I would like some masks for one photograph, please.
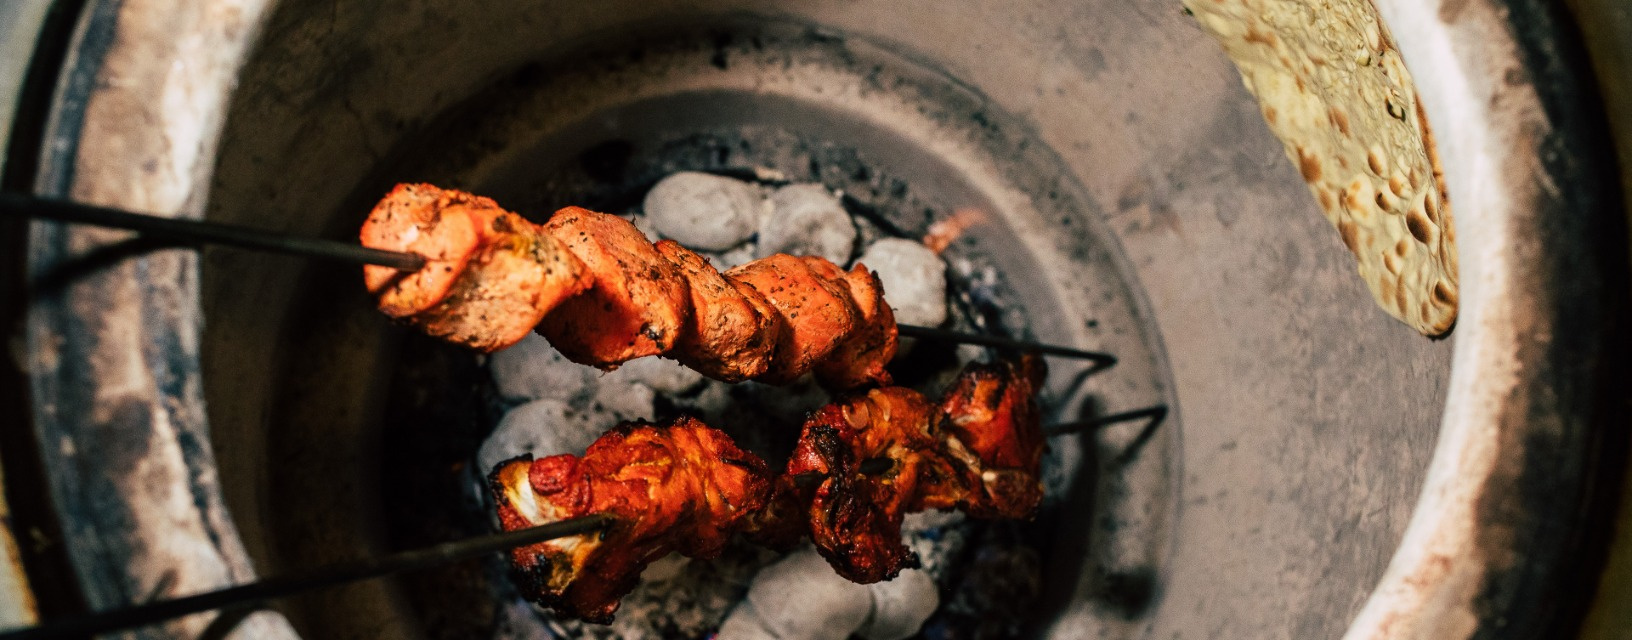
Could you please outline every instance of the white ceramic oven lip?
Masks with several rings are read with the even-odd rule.
[[[1609,371],[1613,328],[1602,321],[1616,306],[1600,289],[1625,284],[1600,269],[1626,255],[1593,236],[1620,215],[1609,174],[1558,161],[1548,153],[1589,146],[1591,109],[1561,112],[1557,101],[1579,91],[1586,78],[1546,78],[1526,64],[1557,61],[1556,52],[1539,51],[1519,22],[1533,16],[1497,0],[1377,0],[1416,77],[1446,168],[1461,253],[1462,311],[1456,334],[1449,394],[1428,479],[1402,545],[1347,636],[1351,638],[1455,638],[1493,635],[1526,604],[1507,584],[1522,579],[1556,580],[1580,568],[1576,529],[1588,508]],[[73,545],[117,537],[135,541],[127,548],[75,548],[73,562],[92,608],[115,607],[143,588],[198,592],[254,578],[252,567],[222,504],[199,400],[197,263],[187,251],[167,251],[109,268],[36,305],[29,320],[28,347],[37,423],[47,461],[84,476],[58,473],[51,488],[60,497],[99,488],[126,487],[126,519],[69,521],[64,530]],[[273,7],[269,0],[126,0],[90,3],[61,85],[37,190],[40,194],[177,217],[200,218],[236,74]],[[97,428],[145,428],[150,436],[127,460],[139,473],[73,461],[71,433],[94,438]],[[124,237],[107,231],[37,225],[32,232],[30,261],[36,270]],[[237,628],[248,637],[294,637],[294,633],[277,614],[261,613]],[[196,617],[164,627],[164,636],[195,637],[210,621]],[[1540,465],[1558,467],[1542,484],[1557,491],[1556,505],[1533,500]],[[143,354],[156,340],[174,346],[181,358],[152,358]]]

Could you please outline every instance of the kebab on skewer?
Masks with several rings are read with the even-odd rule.
[[[892,387],[874,389],[824,406],[807,417],[787,469],[778,480],[766,511],[750,516],[749,537],[769,546],[786,549],[806,534],[839,575],[863,584],[894,578],[901,569],[918,566],[918,560],[902,541],[901,528],[904,514],[931,509],[960,509],[977,518],[1030,518],[1043,498],[1038,474],[1045,442],[1035,395],[1046,374],[1040,357],[1024,356],[1019,361],[967,366],[935,405],[910,388]],[[890,463],[882,473],[868,467],[880,460]]]
[[[602,535],[558,539],[515,550],[511,558],[525,596],[565,615],[606,623],[647,564],[673,550],[694,557],[713,557],[733,533],[741,532],[756,541],[784,549],[807,535],[837,573],[859,583],[879,582],[918,562],[900,540],[903,515],[927,508],[961,508],[978,517],[1029,518],[1042,496],[1038,468],[1044,443],[1032,394],[1042,372],[1036,361],[1023,360],[1020,365],[978,365],[967,368],[939,404],[932,405],[916,392],[898,387],[875,389],[823,407],[807,419],[788,469],[773,481],[760,458],[737,448],[726,435],[688,417],[663,425],[628,423],[606,433],[580,457],[561,455],[534,460],[526,455],[501,464],[489,477],[503,528],[510,530],[593,513],[608,514],[615,523]]]
[[[633,589],[642,570],[651,562],[675,550],[691,557],[717,557],[746,515],[762,508],[770,490],[770,475],[762,459],[737,447],[728,436],[693,419],[683,418],[661,426],[643,422],[625,423],[607,432],[587,449],[583,456],[559,455],[533,460],[528,455],[502,464],[489,475],[502,527],[508,531],[595,513],[610,516],[611,524],[602,532],[552,540],[512,550],[512,568],[524,595],[535,602],[592,622],[609,623],[620,599]]]
[[[628,220],[575,207],[562,209],[538,226],[482,197],[422,184],[400,184],[373,209],[359,234],[364,247],[423,254],[426,266],[409,274],[382,266],[365,266],[365,283],[383,312],[436,337],[488,353],[516,343],[534,328],[571,361],[609,370],[630,359],[655,355],[669,356],[710,377],[728,382],[754,379],[784,384],[814,370],[823,386],[840,391],[891,382],[884,368],[897,350],[897,327],[877,276],[860,264],[848,272],[822,258],[773,255],[720,273],[705,258],[669,240],[653,244]]]

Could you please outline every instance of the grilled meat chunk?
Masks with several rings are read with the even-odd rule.
[[[809,534],[815,546],[841,576],[865,584],[893,578],[901,569],[919,566],[916,557],[903,543],[900,528],[904,516],[916,504],[924,458],[937,456],[938,441],[930,431],[932,409],[920,394],[906,388],[893,387],[873,390],[823,407],[807,419],[786,472],[795,479],[812,474],[819,478],[806,507]],[[881,461],[882,471],[866,468]]]
[[[769,512],[750,518],[755,540],[785,548],[805,533],[839,574],[862,584],[887,579],[916,562],[900,539],[903,514],[928,509],[961,509],[980,518],[1030,518],[1041,500],[1040,463],[1045,444],[1034,395],[1045,374],[1040,358],[1026,355],[1017,363],[974,364],[966,367],[939,402],[932,405],[912,389],[886,387],[838,401],[815,412],[806,421],[787,470],[777,483]]]
[[[884,298],[884,289],[876,273],[858,263],[842,278],[858,311],[857,326],[829,356],[817,363],[815,371],[818,380],[824,388],[846,390],[869,386],[886,386],[893,381],[885,368],[895,356],[898,344],[898,330],[893,311]]]
[[[677,266],[689,285],[692,313],[682,327],[672,355],[676,360],[711,378],[733,383],[762,376],[770,366],[776,346],[788,327],[782,317],[762,294],[746,284],[726,278],[703,257],[671,240],[663,240],[656,244],[657,251]]]
[[[610,370],[626,360],[664,353],[672,349],[692,309],[687,281],[677,266],[662,256],[633,224],[616,216],[570,207],[559,210],[544,226],[549,234],[565,243],[570,251],[585,265],[593,281],[591,289],[565,302],[545,318],[538,329],[561,353],[574,362]]]
[[[673,550],[698,559],[716,557],[747,515],[764,507],[771,481],[763,460],[736,447],[727,435],[686,417],[665,425],[626,423],[604,434],[581,456],[559,455],[531,461],[525,456],[500,465],[489,478],[504,529],[512,530],[595,513],[606,514],[613,522],[605,532],[552,540],[512,550],[513,569],[525,597],[565,615],[603,624],[611,621],[621,598],[634,588],[642,569]]]
[[[979,518],[1023,518],[1034,513],[1044,493],[1038,472],[1046,441],[1035,396],[1047,374],[1040,356],[1025,355],[1017,362],[1006,361],[966,367],[939,403],[936,429],[942,440],[941,450],[963,476],[962,495],[956,498],[956,506]],[[931,497],[925,507],[941,506]]]
[[[772,384],[790,382],[811,371],[817,363],[831,354],[855,328],[859,314],[839,270],[830,263],[819,259],[807,260],[783,254],[777,254],[730,269],[726,274],[726,278],[744,283],[764,296],[783,318],[788,328],[778,341],[771,365],[761,379]],[[835,278],[825,269],[823,265],[839,275]]]
[[[485,352],[495,351],[519,341],[552,310],[590,285],[583,264],[561,243],[521,217],[503,209],[489,199],[421,184],[398,185],[373,210],[359,232],[363,245],[390,250],[415,252],[427,258],[427,265],[414,273],[404,273],[387,267],[365,266],[365,284],[385,313],[415,326],[430,335]]]

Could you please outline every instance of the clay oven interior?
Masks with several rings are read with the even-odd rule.
[[[1620,304],[1596,293],[1623,284],[1624,229],[1605,169],[1545,160],[1548,143],[1603,155],[1567,99],[1575,85],[1536,87],[1524,49],[1506,78],[1468,62],[1517,37],[1503,15],[1481,1],[1448,25],[1405,3],[1379,2],[1401,41],[1442,141],[1464,252],[1465,320],[1447,340],[1427,340],[1378,309],[1222,52],[1175,3],[1140,0],[1029,0],[1017,3],[291,1],[200,4],[170,17],[148,2],[92,3],[79,43],[107,56],[72,61],[87,73],[165,78],[160,60],[193,60],[199,72],[139,91],[74,84],[79,116],[58,118],[50,135],[74,142],[44,161],[40,191],[295,233],[350,239],[370,203],[396,181],[423,180],[476,190],[533,217],[567,204],[615,207],[668,170],[767,167],[840,188],[908,228],[968,206],[993,214],[973,243],[1004,277],[1014,299],[1011,328],[1042,340],[1116,352],[1121,364],[1078,385],[1063,362],[1053,379],[1058,415],[1169,405],[1169,419],[1149,439],[1128,428],[1057,443],[1076,466],[1044,549],[1049,593],[1025,632],[1041,637],[1338,637],[1365,610],[1397,613],[1398,629],[1487,629],[1498,614],[1509,628],[1546,629],[1577,612],[1565,604],[1521,607],[1536,590],[1583,583],[1604,498],[1599,471],[1620,443],[1599,430],[1610,343],[1601,320]],[[30,321],[37,403],[98,396],[64,389],[66,364],[36,358],[50,335],[69,335],[65,359],[143,344],[169,345],[154,398],[181,398],[209,445],[179,453],[199,471],[215,573],[181,574],[190,589],[225,576],[269,575],[433,541],[436,531],[404,532],[396,463],[424,453],[388,418],[411,337],[373,312],[351,267],[211,249],[195,265],[178,251],[159,254],[124,293],[109,318],[136,317],[140,335],[75,346],[85,307],[55,298]],[[450,586],[445,607],[426,607],[426,581],[375,581],[288,601],[278,608],[305,637],[422,637],[446,630],[449,609],[485,606]],[[81,583],[108,574],[138,586],[184,555],[124,558],[118,548],[68,553]],[[1449,568],[1420,593],[1373,591],[1421,559],[1401,544],[1443,544],[1437,526],[1481,531],[1441,551]],[[53,480],[70,538],[114,535],[72,480]],[[54,262],[80,237],[39,230],[33,239],[36,262]],[[45,416],[41,436],[87,437],[77,408]],[[95,607],[132,597],[119,580],[85,591]],[[449,442],[475,450],[480,428],[472,417]],[[139,56],[130,47],[146,38],[165,43]],[[1541,336],[1545,343],[1515,348],[1515,336]],[[78,468],[47,450],[48,467]],[[1495,145],[1525,130],[1523,145]]]

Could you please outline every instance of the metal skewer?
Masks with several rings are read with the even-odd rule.
[[[277,577],[214,591],[52,622],[30,628],[0,633],[0,640],[33,640],[53,638],[78,638],[157,623],[165,620],[211,610],[258,603],[299,593],[402,572],[428,568],[547,540],[592,532],[604,528],[610,521],[605,515],[589,515],[530,528],[442,544],[422,549],[316,570],[305,574]]]
[[[1093,369],[1097,370],[1106,368],[1116,364],[1117,358],[1111,354],[1067,347],[986,335],[967,333],[936,328],[898,324],[899,335],[926,340],[963,343],[996,348],[1032,351],[1045,355],[1052,355],[1089,360],[1094,363]]]
[[[386,266],[406,271],[414,271],[424,267],[425,259],[417,254],[379,250],[342,242],[302,237],[231,225],[194,220],[167,218],[60,200],[39,198],[10,193],[0,193],[0,212],[11,215],[135,231],[149,237],[189,244],[213,244],[310,257],[333,259],[359,264]]]
[[[212,244],[309,257],[332,259],[358,264],[384,266],[406,271],[415,271],[425,266],[425,258],[417,254],[374,249],[344,242],[296,236],[232,225],[194,220],[167,218],[61,200],[41,198],[13,193],[0,193],[0,214],[130,230],[154,238],[189,244]],[[1037,352],[1042,354],[1085,359],[1093,362],[1095,371],[1114,365],[1117,360],[1114,355],[1067,347],[911,325],[898,325],[900,335],[934,341],[944,341]]]

